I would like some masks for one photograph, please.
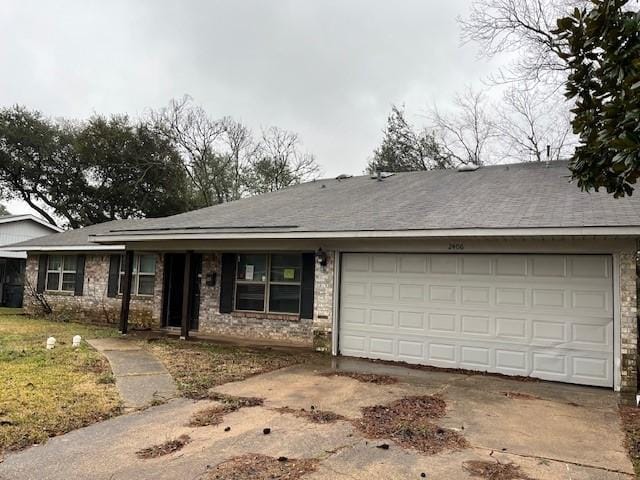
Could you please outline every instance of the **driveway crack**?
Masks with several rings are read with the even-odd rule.
[[[471,444],[471,447],[488,451],[510,455],[526,458],[551,461],[561,463],[604,471],[613,473],[622,474],[631,477],[635,476],[633,474],[623,470],[606,467],[573,461],[550,457],[526,454],[509,451],[503,451],[499,448],[495,449],[483,446],[475,445]]]

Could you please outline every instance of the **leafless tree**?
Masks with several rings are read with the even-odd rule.
[[[556,26],[556,21],[574,7],[584,5],[587,0],[474,0],[468,17],[458,19],[462,31],[461,35],[464,42],[474,41],[479,43],[483,55],[490,57],[502,52],[518,52],[517,58],[510,66],[500,72],[495,81],[538,80],[546,79],[557,87],[565,76],[566,64],[558,55],[566,47],[551,32]]]
[[[489,162],[489,151],[490,143],[494,140],[498,133],[495,122],[490,116],[487,98],[484,92],[468,88],[461,94],[455,95],[454,108],[444,113],[435,105],[428,114],[433,125],[433,129],[440,145],[443,154],[449,158],[452,163],[471,164],[481,165]]]
[[[556,160],[569,157],[576,141],[571,129],[570,116],[564,97],[554,90],[550,92],[546,87],[524,82],[509,86],[505,92],[501,103],[496,106],[496,127],[500,135],[501,149],[504,157],[521,161],[542,161],[547,159]],[[547,145],[549,149],[547,158]]]
[[[224,122],[211,118],[202,107],[193,104],[192,97],[185,96],[179,100],[172,100],[167,107],[160,110],[151,112],[151,118],[155,127],[166,135],[176,147],[182,155],[185,169],[195,190],[197,206],[209,206],[229,200],[232,195],[232,180],[231,158],[220,153],[219,143],[223,141],[222,135],[226,132]]]
[[[224,127],[224,142],[228,150],[228,154],[232,161],[233,175],[232,200],[238,199],[242,196],[243,190],[242,174],[249,166],[251,159],[256,155],[257,146],[253,139],[252,131],[242,123],[229,117],[226,117],[221,120]]]
[[[302,146],[297,134],[275,127],[271,127],[263,130],[253,158],[247,172],[247,189],[249,193],[258,194],[278,190],[285,187],[313,179],[318,175],[320,170],[313,155],[301,151]]]

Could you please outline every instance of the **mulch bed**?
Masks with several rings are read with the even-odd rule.
[[[511,463],[501,463],[497,461],[484,461],[476,460],[463,462],[463,468],[473,477],[483,478],[489,480],[534,480],[524,473],[518,465]]]
[[[264,399],[256,397],[240,397],[222,394],[213,392],[208,395],[210,399],[222,403],[222,405],[216,405],[205,408],[193,414],[187,426],[194,427],[200,427],[214,425],[219,425],[226,414],[239,410],[241,408],[259,406],[263,405]]]
[[[398,381],[396,378],[386,375],[371,374],[341,371],[333,371],[320,374],[323,376],[329,377],[334,376],[348,377],[364,383],[370,383],[380,385],[388,385],[397,383]]]
[[[287,407],[275,408],[275,410],[281,413],[292,414],[297,417],[304,418],[314,423],[323,424],[333,423],[339,420],[345,420],[347,419],[343,416],[330,411],[326,411],[318,410],[314,408],[310,410],[300,409],[298,410]]]
[[[379,439],[390,439],[407,448],[413,448],[425,454],[435,454],[445,450],[454,450],[466,448],[468,444],[464,437],[456,431],[437,426],[433,421],[444,416],[446,412],[446,404],[440,396],[414,396],[397,400],[386,405],[379,405],[362,408],[363,417],[353,422],[356,427],[365,437]]]
[[[640,479],[640,408],[629,406],[620,406],[619,410],[622,421],[622,425],[625,432],[625,441],[624,443],[635,470],[636,474]]]
[[[288,459],[284,457],[277,458],[259,454],[245,454],[245,455],[234,457],[219,464],[209,471],[205,479],[210,480],[271,480],[275,479],[282,480],[296,480],[302,478],[303,476],[316,470],[318,461],[314,459]]]
[[[175,439],[167,441],[163,443],[142,449],[136,452],[137,456],[142,459],[147,459],[154,458],[170,454],[183,448],[188,443],[192,440],[188,435],[182,435]]]

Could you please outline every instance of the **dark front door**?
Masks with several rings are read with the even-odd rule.
[[[182,321],[182,309],[184,288],[184,272],[186,255],[181,253],[165,254],[165,289],[164,322],[165,326],[174,327],[181,327]],[[198,330],[198,323],[200,299],[200,288],[202,268],[202,254],[191,254],[191,266],[190,270],[191,274],[189,281],[189,306],[188,313],[190,321],[190,330]]]
[[[165,268],[166,272],[165,279],[165,325],[171,327],[181,327],[182,300],[183,290],[182,288],[184,275],[185,258],[185,254],[165,254]]]
[[[189,309],[190,321],[190,330],[198,330],[199,326],[200,297],[202,274],[202,254],[193,253],[191,257],[191,266],[190,271],[191,275],[189,292],[190,296],[190,305]]]

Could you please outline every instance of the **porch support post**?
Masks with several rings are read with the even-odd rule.
[[[134,258],[134,252],[128,249],[125,253],[125,259],[123,283],[123,290],[121,307],[120,318],[120,324],[119,329],[122,334],[127,334],[128,330],[128,324],[130,301],[131,295],[132,277]]]
[[[184,340],[188,339],[190,322],[189,314],[190,306],[190,294],[191,266],[192,252],[189,251],[185,254],[182,301],[181,324],[181,333],[180,338]]]

